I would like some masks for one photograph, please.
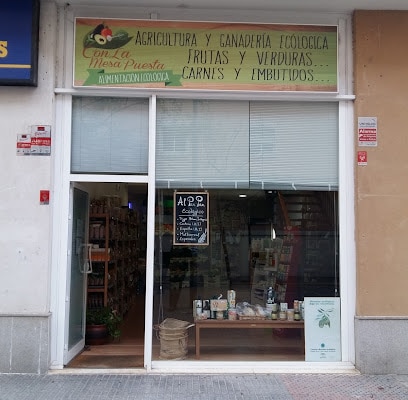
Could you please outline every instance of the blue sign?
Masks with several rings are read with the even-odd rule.
[[[14,85],[37,86],[38,50],[39,8],[39,0],[9,0],[7,1],[2,1],[0,15],[0,85]]]

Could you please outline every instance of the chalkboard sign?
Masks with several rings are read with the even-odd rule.
[[[208,225],[208,212],[209,201],[207,192],[174,192],[174,236],[173,245],[192,245],[196,246],[203,245],[208,245],[209,232]]]

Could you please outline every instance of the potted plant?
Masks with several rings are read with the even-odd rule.
[[[93,345],[105,344],[109,338],[118,339],[121,334],[119,327],[121,320],[116,311],[112,310],[108,307],[101,308],[87,310],[86,319],[86,344]]]

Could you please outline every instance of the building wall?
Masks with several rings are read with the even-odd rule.
[[[408,373],[408,342],[405,337],[408,327],[408,301],[406,285],[408,279],[407,256],[408,221],[407,216],[408,177],[406,119],[408,102],[408,55],[405,41],[408,34],[408,12],[356,11],[354,15],[354,40],[355,106],[356,130],[358,117],[378,117],[378,147],[358,147],[356,133],[356,150],[367,150],[367,166],[356,166],[356,236],[357,266],[356,357],[357,367],[364,373]]]
[[[39,64],[38,87],[0,87],[0,118],[2,131],[1,152],[0,162],[2,170],[0,185],[0,278],[0,372],[45,372],[48,368],[49,322],[50,248],[51,208],[47,205],[40,205],[40,190],[51,190],[53,156],[16,156],[17,135],[30,133],[30,125],[53,125],[54,105],[53,101],[56,25],[57,17],[54,3],[43,2],[41,8],[39,42]]]
[[[28,133],[31,125],[51,125],[53,138],[57,135],[54,114],[54,93],[55,71],[62,71],[61,60],[57,59],[57,32],[58,16],[56,6],[52,0],[41,0],[39,58],[39,76],[37,88],[15,87],[2,87],[0,91],[0,114],[3,130],[3,137],[0,161],[3,171],[0,187],[1,198],[0,207],[0,253],[3,259],[0,268],[0,372],[18,372],[43,373],[49,369],[51,340],[50,329],[50,303],[51,271],[55,266],[51,265],[51,245],[54,236],[51,230],[53,214],[51,197],[50,206],[39,205],[39,192],[43,189],[49,189],[53,197],[53,182],[54,156],[46,157],[18,157],[15,150],[17,134]],[[225,11],[225,16],[201,16],[203,20],[219,19],[246,20],[267,22],[267,16],[256,16],[254,12],[241,17],[231,16]],[[282,18],[274,14],[275,22],[291,22],[306,23],[302,16]],[[168,18],[176,19],[181,10],[172,10],[173,14],[169,13]],[[183,15],[184,19],[200,19],[198,15]],[[150,13],[146,12],[140,17],[147,18]],[[315,23],[320,22],[319,17],[314,18]],[[365,317],[372,314],[360,314]],[[322,24],[327,21],[323,17]],[[88,11],[94,16],[94,12]]]

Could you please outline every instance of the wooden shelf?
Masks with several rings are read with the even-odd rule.
[[[141,256],[139,242],[139,226],[137,215],[126,210],[120,210],[119,216],[116,209],[105,213],[91,213],[89,219],[89,243],[99,246],[91,251],[91,259],[93,266],[93,273],[88,276],[88,308],[110,307],[115,310],[122,316],[128,311],[136,294],[134,289],[138,274],[138,261]],[[129,280],[129,275],[135,279]]]

